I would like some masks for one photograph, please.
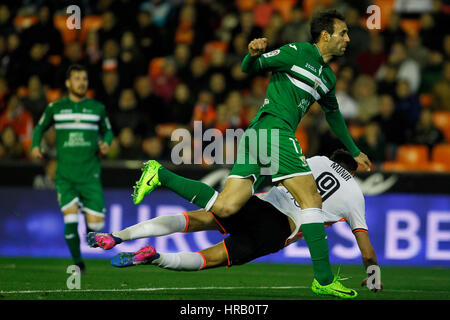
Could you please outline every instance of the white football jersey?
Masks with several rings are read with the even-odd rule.
[[[325,225],[328,226],[339,221],[346,221],[349,225],[353,232],[358,231],[368,231],[365,216],[365,202],[363,194],[359,186],[348,171],[325,156],[315,156],[307,160],[317,184],[319,194],[322,196],[322,209],[324,216]],[[292,233],[287,242],[288,245],[302,237],[300,217],[301,211],[300,206],[294,198],[284,186],[273,187],[266,193],[256,195],[261,199],[270,203],[280,211],[290,217],[296,225],[296,230]]]

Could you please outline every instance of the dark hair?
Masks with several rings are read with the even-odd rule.
[[[310,26],[311,39],[313,43],[317,43],[319,41],[321,32],[325,29],[330,35],[334,33],[334,27],[335,19],[337,19],[345,22],[345,18],[342,14],[335,10],[329,10],[327,11],[319,12],[313,16],[311,21]]]
[[[357,170],[358,165],[354,158],[352,156],[348,151],[341,149],[337,149],[339,150],[334,151],[330,158],[330,160],[337,163],[342,167],[351,173],[352,173]]]
[[[66,72],[66,79],[69,79],[72,71],[86,71],[84,72],[88,73],[87,68],[84,66],[77,64],[74,64],[70,65]]]

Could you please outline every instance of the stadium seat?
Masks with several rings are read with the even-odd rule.
[[[254,8],[255,4],[255,0],[236,0],[236,2],[235,4],[238,9],[240,12],[252,10]]]
[[[153,78],[161,74],[164,63],[164,57],[157,57],[155,58],[154,58],[150,61],[149,66],[148,75]]]
[[[414,35],[418,34],[419,30],[420,30],[421,24],[419,19],[401,19],[400,24],[401,27],[404,32],[408,34]]]
[[[450,111],[434,111],[432,117],[433,117],[433,121],[436,127],[440,129],[443,133],[447,141],[447,143],[450,143]]]
[[[303,0],[303,8],[305,17],[309,19],[316,9],[316,6],[319,5],[323,5],[326,7],[330,6],[331,2],[330,0]]]
[[[429,151],[427,146],[423,145],[400,145],[397,151],[396,161],[406,164],[419,167],[421,164],[429,162]]]
[[[21,30],[27,29],[28,28],[37,23],[39,19],[38,18],[37,16],[29,16],[31,15],[23,16],[18,15],[14,18],[13,23],[16,29]]]
[[[444,172],[450,172],[450,165],[449,165],[445,163],[432,161],[428,163],[427,167],[427,171],[430,172],[435,172],[439,173]]]
[[[289,22],[291,19],[291,12],[293,7],[297,4],[297,0],[272,0],[271,3],[275,10],[279,12],[280,13],[282,17],[284,22]]]
[[[441,163],[446,165],[450,167],[450,144],[440,144],[435,146],[434,146],[431,153],[431,160],[434,162]]]
[[[46,96],[48,103],[53,102],[59,99],[60,99],[62,94],[60,89],[47,89],[46,92]]]
[[[399,162],[395,161],[387,161],[382,163],[381,168],[384,171],[395,171],[400,172],[411,171],[410,166],[404,163]]]

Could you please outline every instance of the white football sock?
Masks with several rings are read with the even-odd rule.
[[[162,268],[178,271],[198,271],[204,268],[205,261],[203,255],[197,252],[180,252],[178,253],[159,253],[160,257],[152,261],[151,264],[155,265]]]
[[[129,227],[121,231],[111,233],[115,236],[120,238],[124,241],[132,240],[149,237],[155,237],[162,236],[178,232],[184,232],[186,228],[187,222],[185,215],[181,214],[173,215],[160,216],[153,219],[148,220]]]

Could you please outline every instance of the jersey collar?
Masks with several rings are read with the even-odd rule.
[[[322,55],[317,45],[314,43],[313,45],[315,48],[318,55],[319,61],[320,63],[324,65],[326,64],[324,60],[323,59]]]

